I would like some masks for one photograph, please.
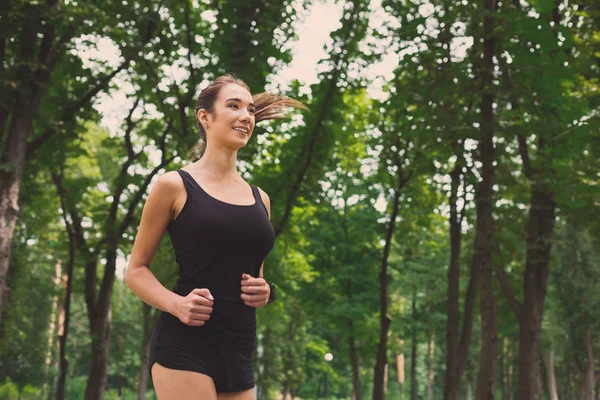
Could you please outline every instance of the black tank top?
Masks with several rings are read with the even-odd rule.
[[[211,342],[226,348],[237,349],[249,349],[254,347],[256,326],[255,308],[245,305],[241,297],[241,282],[243,272],[258,278],[261,264],[273,247],[275,239],[274,230],[268,218],[267,211],[256,186],[250,185],[255,201],[253,205],[235,205],[218,200],[205,192],[189,173],[183,170],[178,170],[187,191],[187,199],[179,215],[169,224],[168,228],[179,268],[179,277],[173,291],[184,296],[196,288],[208,288],[214,298],[213,312],[203,327],[189,327],[172,315],[163,322],[162,328],[173,333],[184,333],[188,340],[198,340]]]

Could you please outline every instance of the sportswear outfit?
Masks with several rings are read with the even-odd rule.
[[[187,192],[187,199],[178,217],[170,223],[168,227],[179,270],[179,277],[172,291],[186,297],[194,288],[208,288],[214,298],[213,311],[203,326],[188,326],[168,312],[161,312],[154,328],[150,346],[149,369],[156,362],[167,368],[199,372],[213,378],[217,392],[236,392],[254,387],[252,367],[256,335],[256,309],[245,304],[241,297],[241,284],[243,272],[257,278],[263,261],[274,246],[275,236],[266,208],[256,187],[251,185],[255,203],[251,205],[235,205],[218,200],[206,193],[190,174],[183,170],[178,170]]]

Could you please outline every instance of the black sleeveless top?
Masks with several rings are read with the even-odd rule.
[[[272,249],[275,239],[274,230],[269,220],[266,208],[256,187],[251,185],[252,192],[255,200],[253,205],[235,205],[218,200],[205,192],[189,173],[183,170],[178,170],[186,188],[187,199],[179,215],[169,224],[168,228],[179,268],[179,277],[173,291],[183,296],[188,295],[194,288],[208,288],[214,298],[213,311],[208,321],[202,327],[190,327],[166,312],[160,329],[168,333],[182,335],[184,340],[203,341],[217,344],[225,348],[245,350],[254,348],[256,325],[255,308],[245,305],[241,297],[241,282],[243,272],[258,278],[260,268],[264,259]]]

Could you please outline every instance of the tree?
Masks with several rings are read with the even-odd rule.
[[[123,5],[114,8],[110,3],[91,6],[84,11],[71,3],[65,6],[58,0],[46,2],[13,1],[8,8],[2,8],[0,16],[4,22],[0,37],[0,71],[4,77],[1,89],[3,94],[0,106],[0,140],[4,145],[0,152],[0,236],[0,324],[2,320],[2,307],[8,295],[6,291],[6,279],[10,264],[12,240],[19,212],[19,193],[27,157],[49,138],[55,136],[60,126],[73,121],[82,108],[89,107],[96,95],[107,88],[111,80],[127,66],[153,35],[155,24],[152,12],[146,12],[142,18],[134,18],[135,10]],[[94,35],[100,32],[114,33],[111,38],[119,42],[124,41],[123,54],[124,60],[117,68],[93,74],[76,67],[72,72],[86,77],[68,100],[63,99],[58,114],[53,107],[51,117],[41,119],[39,124],[34,123],[39,116],[40,105],[45,102],[48,92],[52,92],[53,85],[61,84],[52,79],[56,71],[75,64],[77,59],[70,51],[76,47],[75,38],[82,35]],[[135,25],[129,21],[137,22],[138,41],[133,46],[129,46],[122,31],[106,29],[113,24]],[[40,133],[30,138],[33,127]],[[89,20],[95,20],[96,24],[88,24]]]

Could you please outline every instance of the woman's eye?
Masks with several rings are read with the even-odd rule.
[[[237,108],[239,107],[235,104],[231,104],[230,107],[234,107]]]
[[[251,114],[255,114],[256,110],[254,109],[249,109],[249,111]]]

